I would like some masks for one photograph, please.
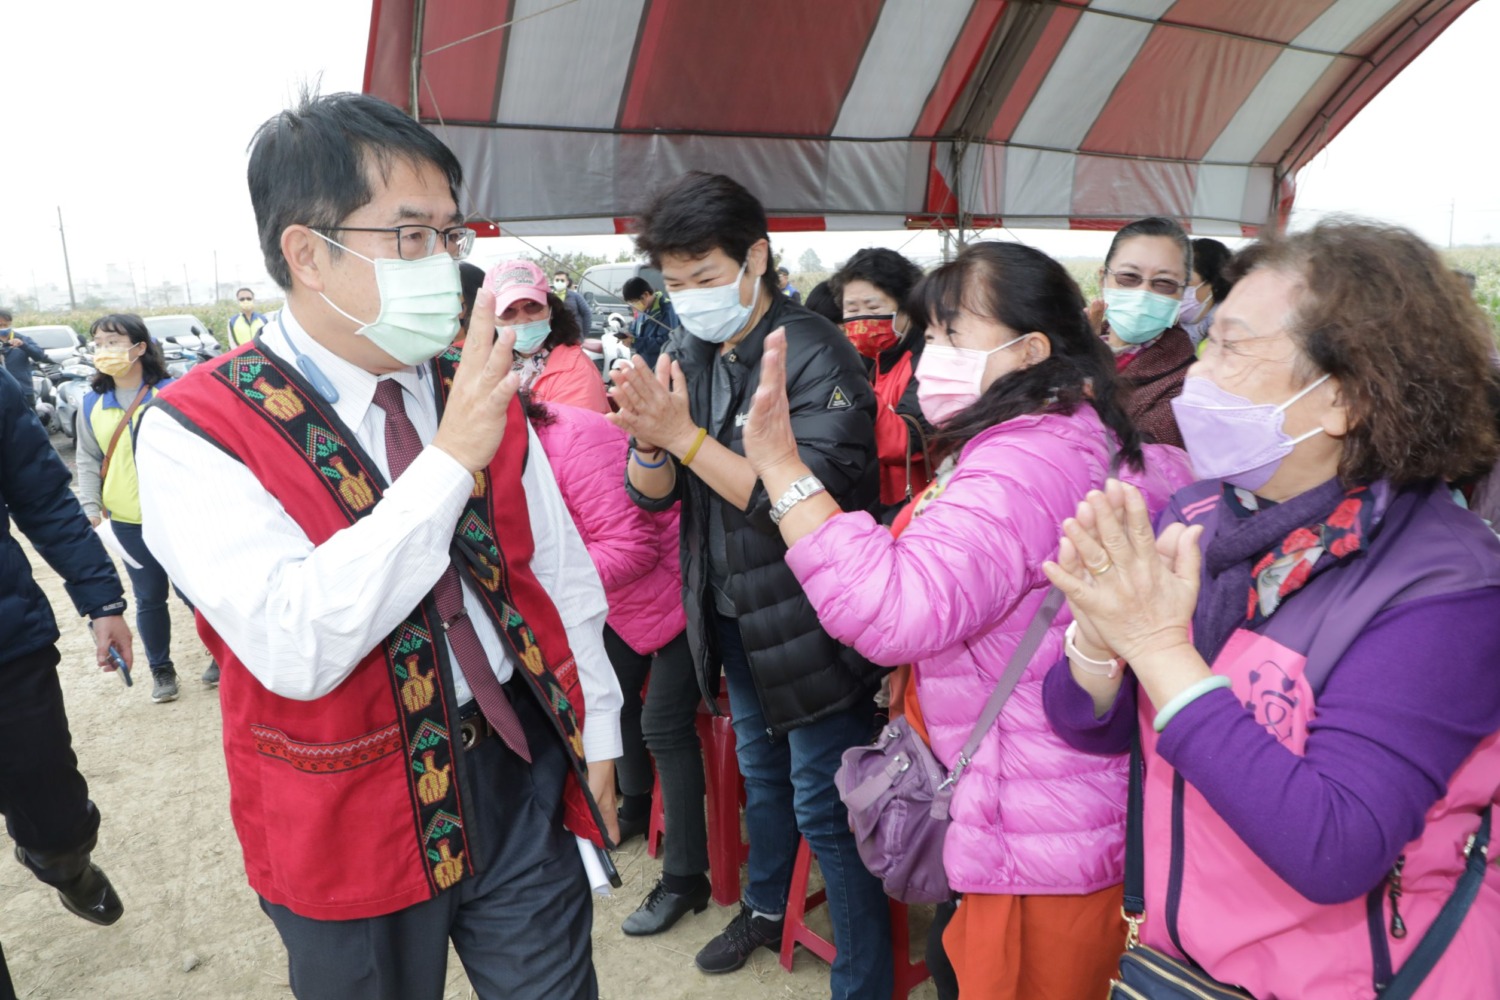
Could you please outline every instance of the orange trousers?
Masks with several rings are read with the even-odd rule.
[[[963,894],[959,907],[943,934],[944,947],[957,975],[961,1000],[1092,1000],[1105,997],[1124,947],[1126,925],[1121,915],[1122,886],[1115,886],[1085,896]]]

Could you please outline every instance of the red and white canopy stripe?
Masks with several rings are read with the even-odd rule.
[[[519,235],[621,232],[652,190],[689,168],[725,172],[760,196],[779,230],[862,229],[937,225],[1105,228],[1151,213],[1180,218],[1199,234],[1247,235],[1289,210],[1294,176],[1373,96],[1475,0],[478,0],[374,0],[365,90],[409,109],[453,148],[465,167],[469,209]]]

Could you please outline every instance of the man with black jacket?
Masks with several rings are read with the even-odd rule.
[[[746,783],[746,819],[750,842],[749,879],[739,915],[695,959],[705,973],[729,972],[742,967],[757,947],[778,948],[798,834],[808,839],[824,874],[838,952],[830,979],[834,998],[887,998],[893,989],[887,897],[860,861],[832,779],[845,749],[868,741],[880,670],[826,633],[788,566],[775,521],[799,500],[826,489],[847,510],[869,509],[878,497],[873,395],[855,351],[838,327],[787,299],[777,288],[763,207],[746,189],[728,177],[694,171],[660,192],[639,219],[637,246],[661,271],[682,325],[653,373],[640,363],[616,377],[617,422],[634,435],[626,486],[638,506],[661,511],[680,501],[684,603],[702,692],[713,704],[721,662],[727,679],[740,768]],[[780,497],[769,497],[743,456],[742,427],[756,387],[765,337],[779,327],[788,333],[788,397],[800,455],[814,473]],[[664,926],[707,900],[707,884],[667,880],[642,905],[660,910]]]
[[[126,606],[121,583],[112,563],[69,486],[70,474],[35,415],[26,408],[18,383],[0,369],[0,683],[6,694],[0,701],[0,805],[20,861],[42,881],[57,888],[66,909],[96,924],[111,924],[121,917],[123,906],[105,874],[91,860],[101,816],[88,797],[86,781],[78,771],[57,674],[59,630],[46,597],[34,581],[26,555],[10,532],[11,519],[64,581],[77,611],[92,620],[99,665],[111,670],[109,655],[112,645],[128,665],[132,657],[131,633],[122,616]],[[11,996],[9,979],[0,957],[0,997]]]

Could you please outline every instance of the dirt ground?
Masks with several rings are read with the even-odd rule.
[[[282,943],[248,887],[228,811],[217,693],[197,680],[208,660],[185,607],[173,601],[173,650],[183,695],[174,703],[152,704],[149,674],[142,665],[134,688],[95,668],[90,633],[74,613],[59,578],[28,549],[37,579],[53,603],[63,632],[59,670],[80,766],[104,819],[95,859],[108,874],[125,902],[125,915],[114,927],[97,928],[64,911],[55,894],[17,864],[0,862],[0,938],[19,997],[37,1000],[179,1000],[283,1000],[290,997]],[[827,964],[799,949],[793,972],[785,972],[772,952],[760,950],[745,969],[726,977],[705,978],[693,966],[692,957],[734,914],[712,904],[704,914],[687,916],[667,934],[643,939],[625,938],[618,927],[655,882],[660,870],[638,838],[616,858],[625,885],[608,898],[595,897],[594,956],[604,1000],[673,1000],[709,996],[722,1000],[827,998]],[[450,957],[447,1000],[474,998],[455,955]],[[930,982],[912,993],[913,1000],[929,1000],[936,995]],[[71,463],[72,447],[59,437],[59,450]]]

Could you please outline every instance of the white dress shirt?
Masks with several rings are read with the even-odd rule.
[[[334,690],[434,587],[447,565],[457,521],[473,487],[473,476],[450,455],[428,444],[367,516],[315,546],[248,468],[156,407],[142,418],[136,449],[145,542],[173,580],[256,678],[272,693],[298,700],[314,700]],[[623,699],[601,637],[608,608],[602,584],[561,496],[543,448],[529,427],[530,450],[522,480],[536,549],[531,568],[560,613],[577,664],[586,713],[583,744],[588,761],[615,759],[622,753],[619,715]],[[265,348],[292,365],[296,349],[316,364],[340,396],[332,407],[389,482],[382,408],[372,404],[378,377],[331,353],[306,333],[288,309],[261,331]],[[388,376],[402,384],[409,417],[423,442],[431,442],[438,424],[435,390],[427,369],[412,367]],[[465,606],[499,680],[507,681],[513,669],[509,653],[470,583],[463,579]],[[449,648],[456,699],[462,705],[473,697]],[[497,531],[504,531],[505,496],[499,496]]]

